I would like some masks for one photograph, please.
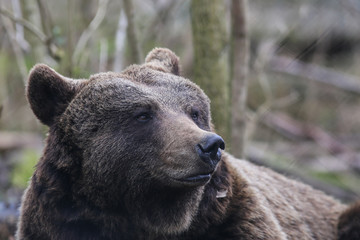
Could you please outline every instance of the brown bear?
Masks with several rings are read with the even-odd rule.
[[[31,107],[38,120],[50,127],[43,155],[37,165],[29,186],[23,196],[17,234],[17,239],[157,239],[237,239],[241,240],[260,239],[318,239],[329,240],[337,238],[338,218],[347,207],[319,191],[260,166],[256,166],[244,160],[237,159],[223,151],[225,147],[223,139],[214,133],[211,123],[209,99],[197,85],[179,75],[179,61],[177,56],[168,49],[156,48],[148,54],[144,65],[133,65],[120,73],[111,72],[95,74],[88,79],[75,80],[64,77],[45,65],[36,65],[31,71],[27,87],[27,96]],[[358,225],[349,223],[354,217],[345,212],[344,222],[339,227],[343,234],[358,231]]]

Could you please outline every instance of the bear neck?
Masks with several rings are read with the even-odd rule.
[[[73,185],[80,173],[81,158],[79,149],[73,144],[67,141],[67,140],[64,136],[63,131],[55,127],[50,127],[43,154],[39,161],[33,174],[30,187],[34,190],[34,196],[38,202],[40,208],[44,208],[50,214],[55,211],[59,211],[60,213],[65,212],[72,207],[72,196],[71,196]]]
[[[189,229],[184,235],[189,235],[198,236],[204,234],[210,230],[214,226],[218,225],[226,218],[228,213],[228,209],[231,203],[233,194],[233,190],[235,182],[233,178],[229,172],[227,160],[227,154],[225,153],[222,158],[211,180],[205,187],[204,193],[201,200],[197,213]]]

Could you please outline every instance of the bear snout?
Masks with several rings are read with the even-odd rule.
[[[196,150],[201,160],[207,164],[208,164],[213,168],[215,168],[221,158],[221,153],[220,149],[224,150],[225,149],[225,145],[224,141],[219,135],[215,134],[211,134],[211,135],[206,137],[200,143],[196,145]]]

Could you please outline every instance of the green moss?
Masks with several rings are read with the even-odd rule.
[[[25,188],[28,184],[28,182],[34,171],[34,168],[39,158],[40,157],[38,152],[29,148],[22,153],[18,162],[14,167],[11,176],[11,181],[12,185],[21,188]]]

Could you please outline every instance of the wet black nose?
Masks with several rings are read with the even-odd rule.
[[[219,161],[220,161],[221,157],[221,153],[220,149],[225,149],[225,145],[224,141],[220,136],[216,134],[212,134],[212,135],[205,138],[202,142],[197,145],[197,151],[201,159],[206,163],[212,165],[214,168]]]

